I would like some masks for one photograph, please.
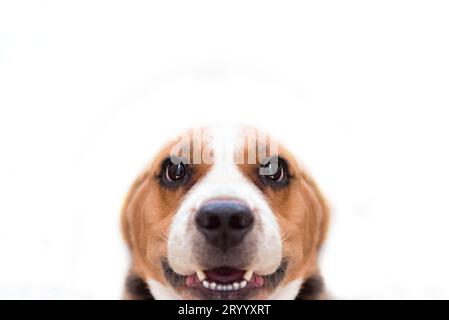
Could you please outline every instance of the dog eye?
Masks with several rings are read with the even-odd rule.
[[[169,160],[168,160],[165,165],[164,176],[165,180],[169,182],[175,182],[179,181],[185,177],[187,173],[187,169],[185,164],[183,162],[179,161],[178,163],[174,163]]]
[[[271,160],[264,164],[260,166],[260,169],[259,173],[262,179],[270,183],[282,183],[287,181],[288,177],[286,165],[282,159],[278,158],[277,161]]]

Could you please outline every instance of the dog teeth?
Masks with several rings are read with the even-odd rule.
[[[239,283],[238,281],[230,283],[223,284],[219,284],[215,282],[210,282],[205,279],[207,279],[206,275],[204,271],[198,270],[200,271],[196,271],[196,274],[201,283],[203,287],[214,291],[236,291],[245,288],[251,280],[253,276],[253,271],[251,270],[247,270],[244,274],[243,278]]]
[[[239,283],[240,282],[234,282],[231,284],[218,284],[215,282],[208,282],[206,279],[201,282],[203,286],[204,287],[214,291],[230,291],[242,289],[247,286],[247,282],[248,281],[244,280]]]
[[[253,273],[253,271],[251,270],[247,270],[244,275],[243,278],[247,281],[249,282],[251,280]]]
[[[202,281],[206,279],[206,275],[203,271],[199,270],[197,271],[196,272],[197,276],[200,281]]]

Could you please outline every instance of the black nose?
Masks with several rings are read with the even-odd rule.
[[[232,200],[213,200],[203,205],[198,211],[195,219],[198,228],[205,237],[209,243],[225,251],[239,244],[251,228],[254,221],[253,215],[250,209],[244,204],[238,201]]]

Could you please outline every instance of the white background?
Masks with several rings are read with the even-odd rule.
[[[329,289],[336,298],[449,298],[449,202],[448,198],[449,164],[448,140],[449,76],[449,3],[445,1],[208,1],[0,1],[0,298],[58,298],[119,299],[128,259],[119,231],[119,209],[128,186],[162,143],[185,128],[200,124],[237,123],[258,125],[271,131],[293,150],[312,173],[332,205],[331,232],[320,262]]]

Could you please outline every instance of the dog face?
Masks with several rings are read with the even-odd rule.
[[[163,148],[151,164],[135,182],[130,191],[122,212],[122,224],[124,235],[132,256],[132,273],[147,284],[152,295],[158,299],[293,299],[298,295],[305,280],[317,274],[317,252],[323,241],[327,227],[328,211],[324,200],[314,182],[299,166],[291,154],[276,141],[260,131],[248,128],[219,128],[212,129],[204,128],[188,132]]]

